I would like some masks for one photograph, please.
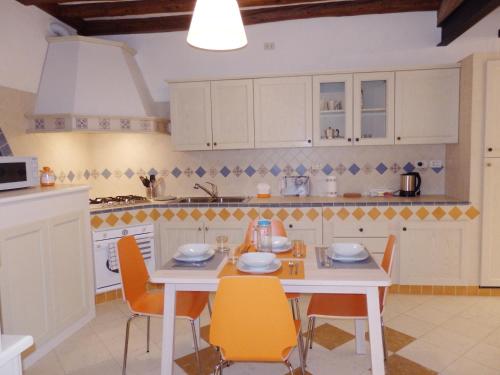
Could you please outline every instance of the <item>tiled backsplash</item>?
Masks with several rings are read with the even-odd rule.
[[[26,134],[27,122],[24,114],[33,112],[34,94],[0,87],[0,126],[5,134],[15,155],[34,155],[39,157],[40,167],[47,165],[53,168],[60,183],[88,184],[92,186],[91,197],[123,194],[145,195],[145,190],[137,175],[158,174],[160,184],[160,194],[182,196],[199,195],[204,193],[193,189],[194,183],[209,181],[216,183],[222,195],[255,195],[257,182],[268,182],[271,186],[273,195],[279,195],[279,182],[284,175],[311,175],[313,195],[324,194],[326,176],[336,174],[339,193],[350,192],[365,192],[372,188],[384,188],[396,190],[399,186],[399,174],[412,170],[418,160],[445,160],[445,145],[365,146],[214,151],[184,152],[174,152],[170,136],[163,134],[78,134],[70,133]],[[423,182],[422,188],[423,194],[444,194],[445,169],[428,169],[421,171]]]

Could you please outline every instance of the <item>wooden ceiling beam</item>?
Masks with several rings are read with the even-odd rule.
[[[246,10],[242,11],[243,22],[246,25],[306,18],[350,16],[372,14],[394,13],[420,11],[434,11],[438,9],[441,0],[351,0],[336,2],[305,4]],[[191,15],[139,18],[85,21],[83,27],[80,31],[84,35],[105,35],[180,31],[189,29]]]
[[[453,41],[490,13],[500,6],[500,0],[463,0],[460,5],[441,22],[442,32],[441,41],[437,46],[447,46]]]
[[[439,25],[461,4],[464,0],[442,0],[440,6],[438,10],[437,19],[437,24]]]
[[[19,2],[25,5],[34,5],[36,6],[50,4],[55,4],[53,5],[68,3],[77,1],[82,2],[86,2],[91,3],[96,1],[105,2],[110,0],[16,0]]]
[[[196,0],[139,0],[135,1],[122,1],[102,3],[86,4],[71,4],[60,6],[60,11],[62,15],[69,17],[87,18],[110,17],[163,13],[180,12],[192,12],[194,8]],[[313,2],[319,0],[239,0],[238,2],[240,7],[271,6]]]

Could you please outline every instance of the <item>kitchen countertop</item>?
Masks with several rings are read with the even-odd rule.
[[[350,198],[338,197],[334,198],[328,197],[311,196],[305,197],[286,197],[278,196],[267,198],[260,198],[252,197],[244,202],[238,203],[180,203],[176,201],[152,201],[147,203],[136,205],[123,205],[107,207],[91,207],[91,213],[102,213],[122,211],[133,209],[134,210],[145,208],[178,208],[182,207],[186,208],[195,207],[330,207],[334,206],[338,207],[353,206],[400,206],[409,205],[413,206],[428,205],[467,205],[471,202],[461,200],[444,195],[425,195],[417,197],[370,197]]]
[[[5,191],[0,191],[0,205],[14,202],[22,200],[36,199],[44,197],[54,196],[59,195],[70,194],[76,192],[89,190],[91,188],[86,185],[79,185],[59,184],[54,185],[56,186],[48,187],[43,187],[39,186],[27,188],[17,189]]]

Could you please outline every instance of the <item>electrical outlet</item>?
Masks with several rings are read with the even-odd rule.
[[[441,168],[443,167],[443,163],[442,160],[431,160],[430,163],[430,167],[433,168]]]
[[[275,43],[273,42],[264,42],[264,50],[274,50],[275,48]]]
[[[422,160],[418,160],[415,162],[415,166],[417,170],[423,170],[427,169],[428,165],[427,161]]]

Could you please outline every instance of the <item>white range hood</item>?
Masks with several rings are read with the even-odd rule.
[[[167,120],[153,115],[153,101],[134,57],[135,51],[123,43],[79,36],[48,37],[49,44],[36,101],[34,114],[30,115],[30,132],[60,131],[105,132],[115,131],[122,132],[141,132],[166,131]]]

